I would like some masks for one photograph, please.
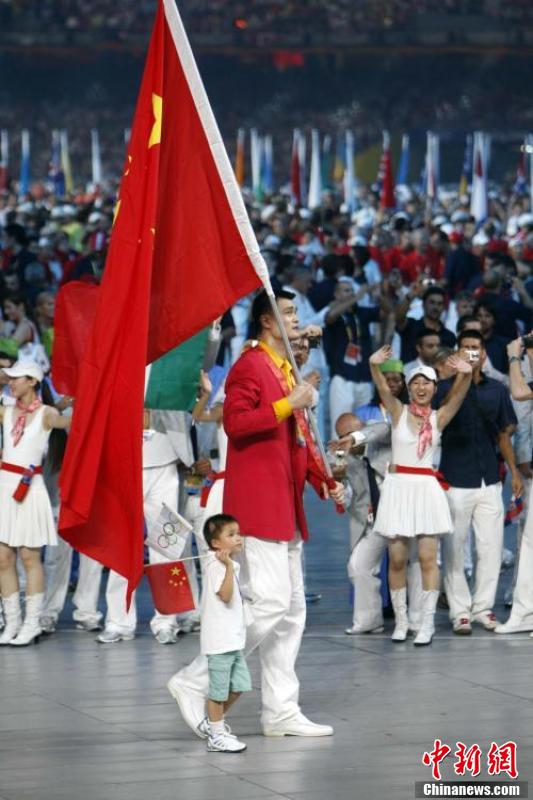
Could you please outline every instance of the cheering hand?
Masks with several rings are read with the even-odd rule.
[[[377,366],[384,363],[388,360],[393,357],[392,349],[389,345],[385,345],[372,354],[369,360],[370,364],[373,364]]]

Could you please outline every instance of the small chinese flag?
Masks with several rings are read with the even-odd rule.
[[[172,561],[145,566],[145,572],[148,578],[155,608],[162,614],[175,614],[194,610],[195,606],[186,570],[183,561]]]

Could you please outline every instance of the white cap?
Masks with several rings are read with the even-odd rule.
[[[423,365],[412,367],[407,376],[406,381],[408,386],[412,380],[419,375],[421,375],[431,381],[437,382],[437,375],[434,369],[431,367]]]
[[[19,360],[11,367],[2,369],[4,373],[8,378],[29,377],[35,378],[38,382],[42,382],[44,376],[42,368],[35,361],[27,360]]]
[[[529,213],[522,213],[518,219],[518,223],[519,227],[523,227],[533,225],[533,214]]]

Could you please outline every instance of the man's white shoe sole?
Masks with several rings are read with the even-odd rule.
[[[307,732],[287,729],[288,730],[278,729],[264,729],[262,734],[266,737],[280,737],[289,736],[313,738],[331,736],[335,733],[332,727],[326,731],[325,729],[320,732],[316,731],[316,732],[311,729]]]

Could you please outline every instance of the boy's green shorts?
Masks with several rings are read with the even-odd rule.
[[[221,654],[208,655],[209,693],[209,699],[219,703],[227,700],[230,692],[238,693],[251,691],[252,687],[250,673],[242,651],[233,651]]]

